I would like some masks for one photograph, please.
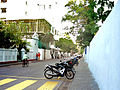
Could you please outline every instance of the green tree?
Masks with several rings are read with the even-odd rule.
[[[114,2],[112,2],[108,0],[87,0],[79,1],[79,3],[77,3],[77,0],[72,0],[70,1],[64,6],[68,7],[68,13],[63,17],[63,21],[66,21],[67,20],[73,23],[73,25],[70,29],[72,30],[70,31],[78,30],[79,37],[78,35],[77,40],[77,41],[82,48],[83,46],[83,48],[89,45],[90,42],[98,30],[100,26],[96,24],[100,21],[103,22],[104,22],[106,18],[109,14],[112,9],[113,5],[114,7]],[[105,10],[105,7],[107,7],[109,8]],[[96,13],[95,11],[96,9]],[[101,7],[98,7],[99,6]]]
[[[78,50],[77,51],[77,46],[75,45],[71,39],[64,38],[60,38],[58,42],[57,40],[55,45],[57,45],[55,46],[61,48],[63,52],[69,52],[70,54],[71,50],[73,52],[77,52]]]
[[[39,39],[42,45],[42,48],[49,48],[49,43],[54,41],[54,38],[52,33],[48,32],[49,33],[39,35]]]
[[[24,48],[28,53],[29,49],[28,50],[27,46],[30,45],[27,41],[21,39],[25,36],[25,32],[27,32],[27,28],[25,28],[26,26],[27,25],[21,22],[17,23],[18,22],[8,22],[10,23],[6,22],[6,24],[4,21],[0,21],[0,40],[1,44],[0,42],[0,48],[7,48],[5,49],[12,48],[17,48],[19,53],[18,59],[21,59],[21,49]]]
[[[96,1],[96,6],[100,5],[99,6],[99,8],[97,10],[98,20],[101,20],[102,24],[104,22],[106,18],[109,14],[114,6],[114,1],[106,0],[100,0]]]
[[[20,26],[21,23],[12,22],[10,23],[4,23],[2,20],[1,23],[1,27],[2,27],[0,31],[0,36],[1,36],[0,40],[1,44],[0,42],[0,48],[16,48],[17,46],[17,48],[21,45],[23,44],[24,46],[22,47],[24,47],[26,46],[22,43],[26,43],[27,45],[26,41],[23,41],[22,39],[24,35],[24,34],[21,29],[22,29]]]

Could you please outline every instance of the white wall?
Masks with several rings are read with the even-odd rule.
[[[44,49],[38,49],[38,51],[40,54],[40,60],[44,60]]]
[[[7,20],[23,19],[28,19],[32,18],[33,19],[37,18],[39,11],[38,13],[38,8],[36,3],[35,0],[8,0],[6,6],[7,6],[7,10],[6,15]],[[27,12],[27,14],[24,13]],[[27,6],[26,4],[27,1]]]
[[[30,44],[30,46],[27,46],[29,49],[30,50],[29,55],[33,55],[28,57],[31,57],[28,59],[36,59],[36,53],[38,53],[38,41],[37,36],[35,37],[36,34],[34,32],[34,36],[33,34],[32,39],[27,39],[27,42],[31,43]]]
[[[7,17],[5,17],[9,20],[10,19],[15,20],[13,19],[17,19],[21,17],[25,17],[25,10],[26,12],[25,1],[23,0],[18,1],[20,0],[7,0],[7,12],[6,13]]]
[[[36,59],[36,53],[35,55],[34,50],[33,52],[32,50],[27,53],[27,54],[29,58],[27,59]]]
[[[50,50],[40,49],[38,49],[38,53],[39,51],[41,55],[40,56],[40,60],[43,60],[46,59],[44,60],[51,59],[51,57]]]
[[[45,59],[51,59],[51,57],[50,50],[46,50],[45,54],[46,52]]]
[[[120,0],[118,0],[118,2],[102,26],[97,33],[90,44],[89,53],[89,60],[87,61],[90,69],[93,74],[93,75],[99,86],[100,90],[120,90]]]
[[[89,57],[90,47],[88,45],[86,48],[86,52],[85,54],[85,50],[83,54],[84,59],[88,64],[89,62]]]
[[[17,49],[8,49],[0,48],[0,62],[4,62],[13,61],[17,61]]]
[[[0,18],[6,18],[6,13],[2,13],[1,7],[2,8],[7,8],[7,3],[1,3],[1,0],[0,1]],[[7,10],[6,9],[6,11],[7,11]]]

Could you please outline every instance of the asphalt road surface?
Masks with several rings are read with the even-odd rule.
[[[4,67],[0,67],[0,90],[63,90],[64,87],[64,90],[67,90],[69,85],[72,81],[68,80],[64,77],[60,78],[55,77],[55,78],[49,80],[44,77],[43,72],[46,64],[53,64],[53,66],[56,62],[60,62],[60,60],[56,60],[52,59],[54,60],[48,60],[37,62],[30,62],[29,67],[22,67],[22,65],[21,64],[17,65],[6,66]]]

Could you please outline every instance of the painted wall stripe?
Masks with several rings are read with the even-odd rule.
[[[36,90],[53,90],[58,83],[59,82],[52,81],[48,81],[39,88]]]
[[[32,84],[38,81],[36,80],[26,80],[13,86],[9,88],[5,89],[6,90],[22,90]]]
[[[8,78],[6,79],[0,80],[0,85],[4,85],[4,84],[17,80],[15,79]]]

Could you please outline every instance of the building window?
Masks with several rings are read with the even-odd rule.
[[[44,6],[44,11],[45,9],[45,4]]]
[[[26,6],[28,4],[26,0]]]
[[[6,13],[6,8],[1,8],[1,12],[3,13]]]
[[[6,0],[1,0],[1,3],[6,3],[8,1]]]
[[[27,15],[27,11],[25,11],[25,15]]]
[[[51,9],[51,5],[49,5],[49,9]]]

